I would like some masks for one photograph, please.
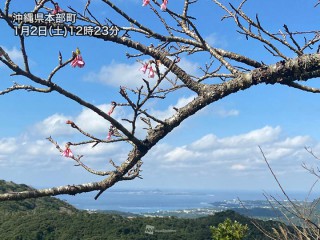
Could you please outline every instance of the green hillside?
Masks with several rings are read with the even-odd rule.
[[[267,239],[261,232],[254,227],[249,219],[238,214],[232,211],[222,212],[212,216],[195,219],[161,218],[147,218],[143,217],[133,218],[127,218],[115,215],[96,213],[78,212],[74,214],[63,213],[55,211],[49,211],[36,213],[18,212],[2,215],[0,219],[0,239],[64,239],[68,240],[73,239],[108,239],[112,240],[123,239],[164,239],[168,240],[173,239],[180,239],[201,240],[210,239],[210,233],[209,226],[216,226],[228,217],[232,220],[236,220],[241,223],[248,224],[249,230],[249,236],[245,239]],[[270,232],[272,227],[277,227],[279,223],[271,222],[260,222],[262,226]],[[147,225],[155,227],[152,235],[146,233],[146,229]]]
[[[29,199],[22,201],[16,201],[0,202],[0,211],[2,214],[8,212],[13,213],[11,212],[30,211],[60,211],[75,212],[79,211],[76,208],[69,204],[56,198],[50,197],[42,197],[44,198],[33,199]],[[0,179],[0,193],[16,192],[21,191],[31,190],[35,190],[35,189],[24,184],[17,184],[12,182],[8,182]]]

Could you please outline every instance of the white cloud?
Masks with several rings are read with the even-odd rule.
[[[17,148],[17,142],[15,138],[3,138],[5,139],[0,139],[0,151],[1,155],[4,154],[10,154],[14,152]]]
[[[42,163],[47,163],[48,158],[57,151],[53,145],[46,140],[30,140],[26,141],[23,137],[19,137],[15,138],[5,139],[0,139],[0,151],[1,155],[0,160],[0,165],[3,167],[25,167],[26,169],[30,166],[34,167],[44,164]],[[11,146],[5,146],[9,144]]]
[[[149,78],[148,76],[149,70],[147,70],[145,74],[139,69],[144,65],[141,63],[137,62],[126,64],[128,63],[118,63],[114,61],[108,65],[102,66],[97,73],[91,72],[86,76],[85,76],[84,80],[89,81],[98,82],[103,84],[112,86],[117,87],[124,86],[130,88],[135,88],[145,84],[142,79],[149,81],[151,85],[156,83],[156,78]],[[192,75],[197,75],[198,68],[198,64],[191,62],[186,59],[182,58],[178,64],[178,65],[187,72]],[[160,72],[164,72],[166,68],[162,65],[160,68]],[[169,83],[165,82],[160,85],[163,87],[168,86]],[[169,74],[167,77],[174,78],[173,74]],[[150,59],[142,61],[147,63]]]
[[[173,109],[176,108],[180,108],[186,105],[192,101],[196,96],[194,95],[192,95],[188,97],[183,97],[179,98],[176,104],[174,105],[169,105],[166,109],[162,111],[153,109],[150,110],[150,114],[162,120],[166,119],[170,117],[177,112]]]
[[[283,174],[281,176],[293,175],[301,170],[300,163],[310,155],[303,149],[305,145],[316,144],[314,140],[307,136],[284,136],[280,127],[265,126],[265,127],[241,134],[230,136],[220,137],[210,133],[191,143],[182,145],[177,144],[159,143],[143,158],[143,177],[167,175],[169,180],[182,179],[188,183],[188,179],[193,176],[198,178],[209,186],[208,181],[218,180],[222,182],[229,181],[237,181],[237,177],[259,179],[269,173],[258,147],[259,143],[275,172]],[[28,137],[24,135],[20,137],[0,139],[0,165],[2,169],[17,169],[14,171],[26,171],[30,169],[40,171],[57,172],[60,177],[62,172],[74,171],[78,175],[77,182],[81,177],[85,170],[73,167],[75,163],[72,159],[62,157],[53,144],[46,140],[36,136]],[[72,146],[72,151],[77,155],[86,155],[83,159],[84,163],[95,170],[114,170],[109,163],[109,159],[113,159],[118,165],[126,159],[129,147],[117,143],[115,144],[98,144],[94,149],[91,145],[81,146]],[[53,128],[58,134],[62,131],[58,126],[60,119],[66,119],[61,115],[57,114],[45,119],[46,127],[53,123]],[[84,123],[89,120],[87,111],[82,111],[78,116],[72,117]],[[61,148],[73,135],[63,136],[59,142]],[[188,98],[177,101],[177,105],[186,103]],[[109,110],[109,105],[98,106],[105,111]],[[313,149],[318,152],[319,144]],[[60,122],[65,125],[64,121]]]
[[[89,157],[96,156],[105,156],[107,160],[109,160],[108,155],[110,158],[110,155],[114,154],[115,151],[119,149],[119,146],[118,146],[114,144],[97,144],[93,149],[91,145],[86,145],[80,146],[76,148],[74,146],[75,151],[74,152],[79,155],[84,155]]]
[[[254,130],[245,134],[229,137],[222,139],[219,141],[222,145],[227,146],[237,147],[250,146],[255,146],[271,142],[276,139],[277,139],[282,129],[278,126],[274,128],[269,126],[265,126],[265,127],[260,129]]]
[[[199,64],[197,63],[195,63],[186,59],[187,58],[181,58],[180,63],[179,61],[178,66],[188,73],[189,74],[195,76],[197,76],[199,72],[198,73],[199,68]]]
[[[26,156],[25,155],[21,158],[25,159],[27,155],[27,158],[32,159],[36,158],[37,156],[42,158],[46,158],[54,155],[55,154],[59,154],[59,153],[54,146],[54,145],[47,140],[32,140],[24,144],[24,146],[21,146],[20,144],[20,151],[23,149]]]
[[[224,117],[237,116],[241,113],[239,111],[234,109],[228,110],[221,108],[219,109],[214,109],[213,113],[218,116],[221,117],[226,118]]]
[[[308,136],[295,136],[297,137],[290,138],[286,138],[286,139],[282,141],[277,143],[276,145],[279,147],[295,147],[307,144],[307,142],[310,142],[311,140],[312,139]]]
[[[219,139],[214,134],[209,134],[205,136],[191,144],[191,149],[201,149],[203,150],[214,147],[215,148],[222,148],[226,147],[231,148],[238,148],[252,146],[257,146],[266,143],[268,143],[278,138],[281,131],[281,129],[279,126],[274,128],[269,126],[262,127],[264,128],[251,131],[247,133]]]
[[[223,48],[227,47],[227,41],[225,39],[221,39],[221,36],[215,33],[213,33],[209,34],[206,38],[205,36],[205,41],[208,42],[209,45],[213,47],[223,47]]]
[[[66,116],[62,114],[54,114],[48,117],[34,126],[32,131],[36,133],[35,135],[39,135],[47,137],[50,136],[61,136],[72,135],[78,132],[69,126],[71,125],[66,124],[66,120],[70,120],[76,123],[80,128],[86,132],[93,134],[107,134],[107,131],[109,124],[106,120],[94,112],[89,109],[85,108],[76,116]],[[107,113],[112,105],[110,104],[102,104],[95,107]],[[117,107],[111,116],[115,118],[119,116]]]
[[[9,49],[5,47],[2,48],[7,52],[7,53],[11,59],[15,62],[16,61],[22,61],[23,59],[21,51],[15,47],[14,47],[11,49]]]
[[[204,150],[210,148],[212,147],[210,146],[214,146],[219,143],[217,142],[219,141],[218,137],[213,134],[210,134],[206,135],[200,139],[191,144],[190,148],[191,147],[193,149]]]
[[[71,134],[71,130],[69,126],[67,124],[66,126],[66,121],[71,118],[57,113],[48,117],[41,122],[37,123],[33,128],[33,132],[34,131],[36,135],[40,135],[48,137],[52,135],[64,135]]]
[[[48,168],[56,167],[62,164],[67,164],[71,165],[72,160],[61,156],[60,152],[56,149],[54,145],[44,138],[51,136],[56,140],[62,149],[67,141],[76,142],[90,140],[66,123],[66,120],[74,121],[81,129],[95,136],[105,139],[107,135],[109,123],[99,115],[87,109],[83,109],[77,116],[66,116],[62,114],[53,114],[42,121],[36,124],[27,132],[17,138],[0,139],[0,164],[19,166],[27,164],[37,165],[41,164],[43,166],[47,164]],[[114,158],[117,163],[119,157],[123,160],[123,156],[119,156],[129,148],[120,143],[108,144],[101,143],[92,148],[92,144],[76,146],[72,146],[72,150],[75,155],[84,155],[84,161],[88,161],[96,167],[99,161],[103,161],[107,164],[110,158]],[[96,106],[104,112],[109,112],[111,106],[109,103]],[[112,116],[117,118],[119,115],[117,107],[113,112]],[[7,160],[14,159],[14,161]]]
[[[21,52],[17,47],[13,47],[10,49],[3,46],[1,46],[6,53],[8,54],[12,61],[18,64],[24,63],[23,62],[23,57]],[[3,63],[0,63],[0,67],[3,66]]]
[[[40,167],[44,167],[48,170],[54,168],[61,168],[67,164],[72,167],[75,162],[71,159],[63,157],[53,144],[46,139],[33,139],[23,140],[21,136],[16,138],[4,139],[0,139],[0,165],[3,167],[22,167],[26,169]],[[92,145],[71,146],[71,149],[75,155],[85,155],[82,159],[84,162],[88,162],[94,167],[101,167],[98,162],[103,161],[105,162],[104,167],[108,164],[109,159],[116,158],[115,161],[119,160],[116,157],[123,151],[127,151],[128,147],[121,146],[121,144],[105,144],[101,143],[92,149]],[[64,148],[64,144],[70,138],[66,138],[65,141],[58,141],[58,143],[63,150]]]
[[[169,152],[164,155],[164,160],[167,161],[185,161],[189,159],[193,159],[197,157],[198,154],[189,150],[184,147],[178,147],[173,150]]]
[[[233,170],[237,170],[242,171],[246,169],[247,167],[245,165],[241,164],[235,164],[231,166],[232,171]]]
[[[297,151],[297,149],[292,147],[293,148],[280,148],[273,146],[272,146],[268,152],[268,153],[265,154],[266,157],[269,161],[274,160],[280,159],[284,157],[292,155],[293,153]],[[304,145],[300,145],[301,151],[302,149],[301,147]],[[268,150],[268,149],[269,148],[265,149]]]
[[[76,117],[75,116],[74,122],[80,127],[87,132],[94,134],[98,134],[104,132],[104,134],[107,130],[109,123],[103,118],[91,110],[89,109],[83,109],[81,113]],[[111,104],[104,104],[96,106],[98,107],[98,108],[106,113],[108,112],[111,106]],[[112,117],[116,118],[117,116],[117,110],[116,108],[112,115]]]
[[[123,86],[130,87],[134,88],[142,85],[143,83],[142,78],[148,79],[148,75],[145,75],[139,70],[143,65],[137,62],[130,64],[112,62],[112,63],[106,66],[102,66],[97,74],[92,72],[88,74],[85,78],[85,80],[90,81],[94,81],[99,82],[103,84],[118,87]]]
[[[262,171],[266,171],[266,166],[258,146],[261,145],[265,155],[270,163],[279,171],[282,170],[287,172],[300,170],[301,159],[305,159],[308,155],[304,149],[304,145],[312,143],[312,139],[307,136],[296,136],[283,138],[281,135],[281,129],[278,125],[277,127],[266,126],[243,134],[220,138],[213,134],[206,135],[190,144],[181,146],[175,146],[165,145],[161,154],[161,148],[157,149],[157,154],[151,155],[154,164],[158,164],[164,168],[167,168],[167,163],[170,162],[170,167],[174,168],[180,168],[182,163],[184,168],[193,171],[205,171],[208,175],[217,174],[235,174],[239,171],[244,174],[258,174]]]

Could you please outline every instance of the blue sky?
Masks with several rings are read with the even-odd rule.
[[[286,189],[308,191],[315,179],[301,167],[302,161],[316,167],[318,163],[304,150],[304,146],[309,146],[320,155],[319,118],[319,95],[307,93],[281,86],[262,85],[237,93],[211,105],[186,121],[163,140],[143,159],[143,180],[121,183],[116,187],[127,188],[162,188],[239,189],[260,191],[278,189],[259,151],[258,144],[262,147],[273,168]],[[1,117],[0,146],[0,175],[2,179],[38,186],[50,186],[81,183],[102,179],[87,173],[82,169],[75,167],[71,159],[63,158],[46,137],[51,136],[62,144],[70,140],[80,140],[79,135],[63,123],[68,119],[75,121],[79,126],[102,138],[106,137],[109,124],[99,117],[70,100],[56,93],[44,94],[21,91],[0,96]],[[46,77],[58,62],[58,53],[60,50],[65,60],[78,46],[86,63],[83,69],[67,67],[57,74],[53,81],[106,111],[110,108],[110,101],[122,101],[118,93],[120,85],[139,86],[143,75],[139,70],[141,64],[134,59],[128,60],[125,55],[130,49],[113,44],[82,37],[30,37],[25,40],[32,72],[42,77]],[[202,0],[191,6],[191,13],[196,17],[200,32],[213,46],[241,53],[270,64],[280,60],[271,56],[261,45],[238,34],[232,20],[220,21],[224,13],[210,0]],[[292,31],[316,30],[318,26],[320,8],[313,8],[314,3],[298,0],[285,1],[249,1],[244,10],[249,12],[252,18],[257,11],[263,25],[272,32],[277,32],[285,22]],[[108,162],[111,157],[117,164],[126,159],[128,147],[117,144],[99,145],[92,150],[90,146],[73,149],[76,154],[85,154],[85,164],[97,169],[112,169]],[[169,96],[165,101],[152,101],[148,106],[151,112],[162,118],[168,117],[174,113],[173,106],[182,106],[193,99],[193,92],[181,91]],[[148,7],[142,8],[140,0],[113,0],[123,9],[149,27],[157,29],[159,25],[153,17]],[[19,50],[19,40],[1,20],[0,45],[6,50],[13,60],[22,66],[21,54]],[[203,65],[208,60],[205,55],[199,54],[195,56],[183,56],[180,66],[187,71],[196,75],[200,74],[198,67]],[[116,16],[112,10],[99,1],[92,1],[91,10],[100,19],[107,17],[111,18],[121,26],[126,26],[125,21]],[[0,90],[10,87],[14,81],[23,84],[29,83],[26,79],[10,76],[10,71],[1,63],[0,68]],[[22,12],[30,10],[34,1],[13,1],[12,10]],[[60,6],[65,10],[69,4],[80,11],[86,1],[61,1]],[[127,109],[118,107],[113,114],[118,120],[131,114]],[[180,10],[182,0],[170,0],[169,9]],[[319,86],[318,79],[310,80],[311,86]],[[281,48],[288,56],[295,57],[293,53]],[[150,39],[138,38],[146,44],[150,44]],[[140,129],[139,136],[144,136],[144,132]],[[5,6],[2,0],[1,9]],[[167,12],[160,12],[165,16]]]

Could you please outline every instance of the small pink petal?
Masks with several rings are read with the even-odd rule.
[[[168,0],[163,0],[163,2],[160,7],[162,11],[165,11],[167,8]]]
[[[56,2],[55,7],[55,8],[51,13],[54,15],[58,13],[64,12]]]
[[[113,112],[116,106],[114,105],[112,106],[111,107],[108,113],[106,113],[110,116]]]
[[[110,140],[111,138],[112,133],[109,131],[107,138],[107,140]]]
[[[82,58],[81,55],[77,55],[73,61],[72,59],[71,65],[72,67],[76,67],[77,66],[81,68],[85,66],[85,63]]]
[[[146,73],[148,67],[148,63],[147,63],[143,65],[144,66],[140,68],[140,71],[143,71],[141,72]]]
[[[62,156],[66,157],[70,157],[70,158],[74,156],[70,148],[67,148],[63,151]]]
[[[143,4],[142,5],[143,7],[148,5],[150,2],[150,0],[143,0]]]
[[[73,67],[76,67],[76,61],[74,59],[71,63],[72,68]]]
[[[155,75],[152,67],[151,65],[149,68],[149,73],[148,77],[150,78],[154,78]]]
[[[77,63],[78,67],[82,68],[83,66],[84,68],[85,62],[84,61],[80,61],[80,59]]]

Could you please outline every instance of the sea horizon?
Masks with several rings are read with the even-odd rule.
[[[154,213],[160,211],[172,211],[188,209],[210,208],[212,207],[211,203],[217,202],[234,200],[249,201],[267,200],[265,196],[263,191],[241,190],[218,190],[170,189],[109,189],[95,201],[94,198],[97,192],[88,193],[75,195],[76,196],[63,195],[57,197],[60,199],[67,202],[77,208],[83,210],[102,210],[126,212],[138,214]],[[320,196],[320,193],[311,193],[299,191],[293,192],[289,191],[287,193],[292,200],[305,201],[312,201]],[[283,194],[278,191],[276,192],[266,192],[265,194],[270,195],[281,201],[286,200]]]

